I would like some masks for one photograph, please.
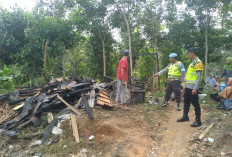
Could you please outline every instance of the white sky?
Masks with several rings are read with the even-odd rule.
[[[34,7],[37,0],[0,0],[0,6],[1,6],[6,9],[10,10],[11,7],[15,6],[16,3],[17,5],[17,6],[21,8],[26,10],[31,11],[33,7]]]

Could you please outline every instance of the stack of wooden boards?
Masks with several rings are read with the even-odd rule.
[[[98,105],[105,106],[105,105],[111,107],[112,107],[112,102],[109,91],[105,90],[100,90],[97,97],[97,103]]]

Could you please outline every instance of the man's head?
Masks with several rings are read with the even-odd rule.
[[[188,58],[192,60],[196,58],[198,54],[197,49],[195,48],[192,48],[188,49]]]
[[[123,53],[124,56],[129,57],[129,50],[124,50]]]
[[[175,53],[171,53],[169,56],[169,60],[172,64],[173,63],[177,61],[176,56],[177,58],[177,54]]]
[[[213,78],[213,73],[210,73],[209,77],[210,75],[210,78]]]
[[[226,63],[227,65],[231,64],[232,66],[232,57],[227,57],[226,59]]]
[[[228,86],[232,86],[232,77],[230,77],[228,82]]]

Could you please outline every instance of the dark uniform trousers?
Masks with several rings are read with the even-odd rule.
[[[194,107],[195,111],[196,121],[200,121],[201,110],[199,102],[198,92],[198,90],[196,95],[192,95],[192,89],[187,88],[185,89],[184,98],[184,117],[187,117],[188,115],[188,113],[190,108],[190,104],[191,102]]]
[[[174,93],[176,98],[176,102],[179,103],[180,103],[181,97],[181,90],[180,86],[181,84],[180,80],[172,80],[174,81],[168,80],[167,83],[165,90],[165,101],[168,101],[170,98],[173,91]]]

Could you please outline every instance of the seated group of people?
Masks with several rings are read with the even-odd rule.
[[[232,57],[227,57],[226,60],[225,65],[223,69],[223,71],[220,78],[225,77],[225,82],[224,87],[226,87],[225,89],[223,88],[219,88],[220,93],[219,91],[218,97],[221,102],[221,104],[216,108],[221,109],[232,110]],[[215,87],[219,87],[219,86],[212,73],[211,73],[209,77],[209,78],[206,79],[206,85],[210,86],[214,88]],[[220,82],[221,79],[217,80]]]
[[[221,104],[218,106],[216,107],[219,109],[232,110],[232,77],[230,78],[229,79],[229,80],[227,84],[228,86],[218,94],[219,99],[220,97]]]

